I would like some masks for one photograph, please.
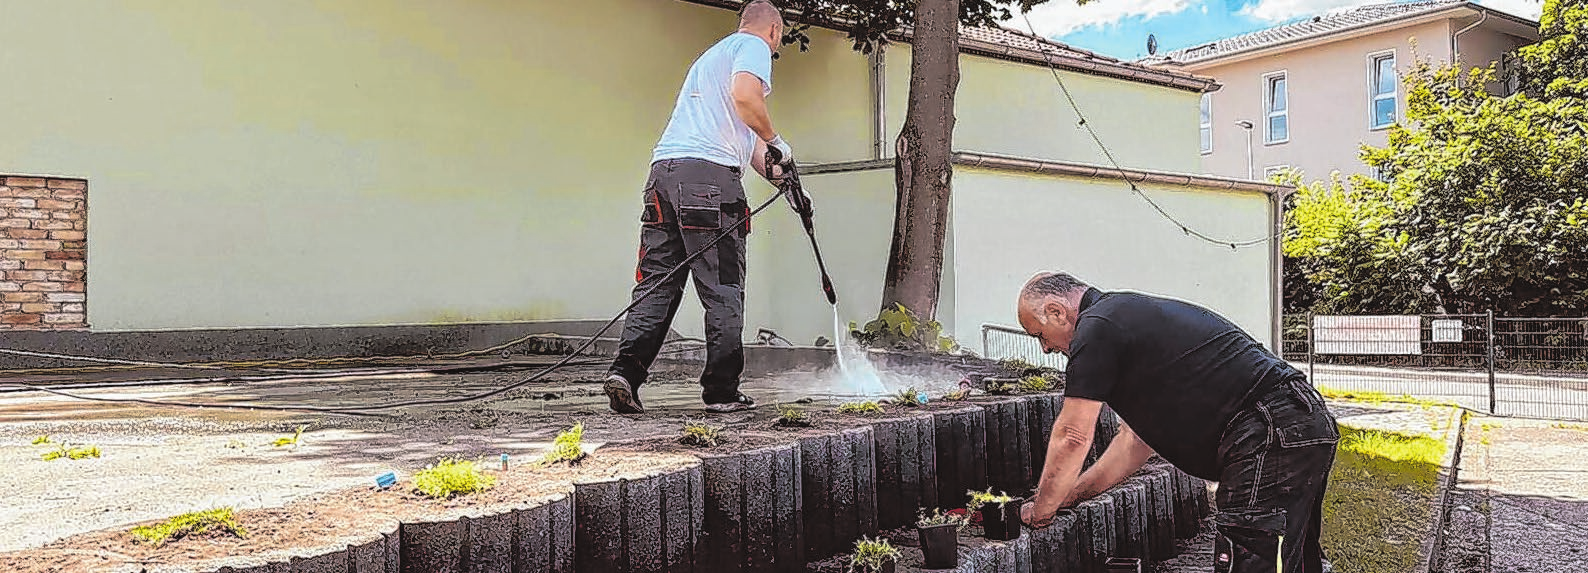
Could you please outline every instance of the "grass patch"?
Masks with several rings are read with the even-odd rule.
[[[781,427],[807,427],[811,426],[811,421],[808,413],[804,410],[788,404],[782,404],[777,407],[778,417],[774,424]]]
[[[881,414],[885,412],[883,408],[875,401],[865,401],[861,402],[851,402],[842,404],[838,407],[837,411],[842,414]]]
[[[1338,572],[1345,573],[1388,573],[1408,571],[1415,565],[1422,543],[1438,524],[1429,522],[1437,486],[1437,477],[1446,449],[1444,442],[1427,436],[1411,435],[1341,426],[1341,437],[1323,508],[1323,546]]]
[[[682,444],[708,448],[717,446],[721,441],[721,428],[701,422],[687,421],[683,427],[682,435],[679,440]]]
[[[495,477],[484,474],[476,462],[467,460],[444,459],[415,473],[413,481],[415,490],[432,498],[445,498],[487,490],[495,484]]]
[[[159,524],[135,527],[129,532],[138,540],[157,547],[188,536],[214,532],[240,538],[248,536],[246,530],[236,521],[233,509],[228,506],[214,509],[189,513],[173,517]]]
[[[1461,405],[1451,402],[1417,398],[1406,394],[1396,395],[1374,391],[1347,390],[1325,387],[1318,387],[1320,394],[1327,399],[1357,402],[1371,404],[1392,403],[1418,405],[1425,409],[1437,406],[1443,406],[1462,409]]]
[[[582,442],[583,426],[581,422],[575,424],[570,430],[559,433],[554,439],[552,449],[542,459],[542,463],[549,464],[564,462],[574,464],[583,459],[586,455],[582,448]]]

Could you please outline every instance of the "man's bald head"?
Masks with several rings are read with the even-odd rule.
[[[1065,298],[1078,292],[1083,292],[1090,286],[1068,273],[1056,272],[1041,272],[1030,279],[1022,289],[1020,298],[1023,303],[1029,303],[1049,297],[1056,297]]]
[[[781,43],[784,26],[784,22],[781,14],[777,7],[768,0],[752,0],[743,6],[740,12],[739,30],[764,38],[770,46],[775,52]]]
[[[1025,331],[1039,340],[1045,352],[1058,352],[1068,354],[1078,318],[1080,301],[1089,286],[1070,274],[1059,272],[1044,272],[1036,275],[1025,284],[1021,291],[1017,305],[1017,318]]]

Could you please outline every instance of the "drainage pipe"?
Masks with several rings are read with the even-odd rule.
[[[1480,7],[1474,6],[1480,13],[1480,18],[1472,24],[1454,33],[1451,38],[1451,63],[1460,69],[1461,65],[1459,58],[1459,46],[1458,42],[1461,35],[1483,24],[1489,16],[1489,11]],[[1458,75],[1458,82],[1460,76]]]

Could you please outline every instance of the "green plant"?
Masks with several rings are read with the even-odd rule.
[[[1012,357],[999,360],[998,363],[1001,369],[1011,372],[1018,373],[1023,373],[1027,371],[1039,369],[1038,366],[1023,359],[1018,357]]]
[[[247,536],[247,532],[236,520],[233,510],[230,506],[202,511],[189,513],[176,516],[156,525],[135,527],[129,532],[137,539],[157,547],[169,542],[191,535],[202,534],[213,530],[240,538]]]
[[[946,393],[942,399],[949,401],[962,401],[969,398],[970,392],[970,388],[962,388],[962,389]]]
[[[914,387],[910,387],[899,391],[892,396],[892,400],[897,403],[907,407],[917,407],[923,405],[920,392]]]
[[[716,447],[721,441],[721,428],[697,421],[686,421],[683,427],[683,433],[680,439],[681,444],[703,447]]]
[[[36,445],[47,444],[51,443],[50,438],[46,435],[40,435],[33,440],[31,444]]]
[[[301,425],[296,428],[294,435],[290,437],[282,437],[274,440],[273,445],[276,447],[282,447],[290,445],[295,446],[299,444],[303,433],[306,427]]]
[[[855,542],[855,549],[850,561],[849,572],[879,572],[885,563],[897,561],[902,554],[885,538],[881,538],[874,540],[865,536]]]
[[[954,353],[960,351],[960,346],[950,337],[941,335],[941,324],[935,321],[923,321],[912,312],[901,304],[896,304],[895,308],[882,311],[877,318],[867,323],[863,329],[857,328],[855,323],[850,322],[850,335],[860,344],[870,347],[922,351],[936,353]]]
[[[101,457],[101,450],[96,446],[73,447],[68,444],[63,443],[59,443],[55,449],[42,455],[42,461],[51,461],[64,458],[74,460],[79,460],[92,457],[97,458]]]
[[[986,386],[985,393],[992,395],[1011,395],[1016,393],[1020,388],[1018,381],[1007,381],[1003,379],[989,378],[986,381]]]
[[[1034,375],[1022,378],[1019,383],[1020,390],[1027,392],[1046,392],[1054,389],[1055,384],[1046,377]]]
[[[802,409],[786,404],[777,406],[778,417],[774,425],[785,427],[808,427],[812,424],[809,415]]]
[[[433,498],[448,498],[456,495],[467,494],[486,490],[495,485],[495,477],[483,473],[477,463],[473,461],[447,458],[416,472],[413,479],[415,490]]]
[[[843,414],[880,414],[886,412],[876,401],[863,401],[861,402],[852,402],[841,404],[836,411]]]
[[[1006,504],[1014,500],[1003,491],[996,495],[991,493],[990,487],[985,491],[977,491],[971,490],[967,492],[969,499],[967,506],[968,510],[973,511],[979,510],[983,506],[992,503],[997,503],[1001,508]]]
[[[542,462],[546,464],[551,464],[559,462],[577,463],[587,455],[582,448],[582,442],[583,426],[581,422],[575,424],[570,430],[559,433],[555,438],[551,450],[543,457]]]
[[[919,516],[916,526],[922,528],[950,524],[955,525],[957,529],[962,530],[969,525],[970,521],[969,516],[963,513],[943,513],[938,509],[934,508],[931,515],[927,514],[924,508],[919,511]]]

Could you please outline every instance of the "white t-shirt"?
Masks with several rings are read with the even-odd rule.
[[[691,66],[678,97],[670,120],[653,152],[652,161],[686,158],[701,159],[731,167],[748,168],[758,137],[739,117],[731,97],[733,78],[738,72],[750,73],[762,81],[765,95],[771,94],[771,49],[764,40],[748,33],[736,32],[720,41],[704,52]]]

